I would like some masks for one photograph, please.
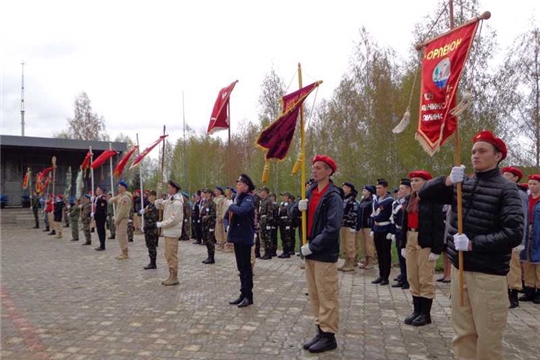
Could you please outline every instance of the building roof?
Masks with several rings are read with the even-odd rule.
[[[111,144],[112,148],[117,151],[122,152],[126,151],[127,147],[127,143],[121,142],[95,141],[79,140],[72,139],[50,138],[24,136],[4,135],[0,135],[0,147],[13,147],[36,148],[40,148],[70,150],[86,150],[91,146],[93,150],[97,150],[97,151],[109,149],[109,144]]]

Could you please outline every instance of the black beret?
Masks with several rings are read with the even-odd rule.
[[[251,179],[250,180],[249,176],[245,174],[241,174],[238,179],[237,182],[241,182],[247,185],[249,190],[249,191],[253,191],[255,188],[255,186]]]
[[[176,188],[177,191],[180,191],[181,190],[181,186],[176,182],[172,180],[169,180],[168,182],[168,186],[169,185],[172,187]]]

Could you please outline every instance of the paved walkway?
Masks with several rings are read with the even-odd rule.
[[[64,239],[55,239],[40,230],[19,229],[7,224],[1,228],[1,359],[234,359],[397,359],[452,359],[451,344],[452,332],[447,284],[438,285],[436,301],[433,306],[433,324],[420,328],[404,325],[401,320],[411,313],[411,299],[408,291],[369,284],[376,274],[374,270],[340,274],[340,295],[341,319],[337,350],[319,355],[310,354],[301,348],[301,343],[314,333],[303,270],[298,269],[299,259],[275,259],[268,261],[257,261],[254,281],[255,305],[241,310],[226,303],[238,295],[239,284],[233,254],[218,252],[216,265],[202,265],[206,255],[205,247],[180,241],[180,286],[164,287],[159,284],[168,274],[162,252],[164,247],[159,247],[158,270],[142,270],[148,260],[142,235],[138,235],[130,245],[130,260],[117,261],[118,245],[114,240],[108,240],[108,251],[96,252],[94,246],[81,246],[82,241],[69,243],[69,232],[65,232]],[[525,303],[519,308],[510,312],[504,345],[506,359],[540,359],[540,306]],[[97,244],[97,235],[93,234],[93,244]]]

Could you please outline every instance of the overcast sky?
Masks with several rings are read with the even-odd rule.
[[[5,0],[0,6],[1,100],[1,134],[21,135],[20,114],[21,60],[25,61],[26,136],[49,137],[67,127],[67,118],[73,115],[73,102],[76,95],[84,90],[89,95],[94,110],[105,118],[107,131],[112,139],[121,132],[134,138],[137,132],[143,147],[158,138],[165,124],[173,142],[182,136],[182,92],[184,92],[186,122],[199,131],[206,130],[212,108],[219,89],[239,79],[231,98],[232,130],[242,122],[257,119],[260,88],[263,78],[273,67],[287,84],[294,78],[298,62],[302,63],[305,84],[318,80],[324,80],[316,99],[329,98],[347,69],[359,29],[364,26],[381,45],[390,46],[405,58],[410,50],[414,25],[436,9],[437,0],[337,1],[298,0],[248,1],[231,0],[223,1],[43,1]],[[540,0],[492,1],[483,0],[482,10],[490,10],[493,16],[488,22],[496,31],[501,48],[505,48],[536,19],[540,20]],[[295,77],[290,92],[298,87]]]

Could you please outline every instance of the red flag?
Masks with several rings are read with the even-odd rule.
[[[125,154],[121,160],[118,163],[114,170],[113,174],[117,177],[121,177],[125,166],[133,154],[138,148],[138,146],[133,146],[131,150]]]
[[[478,24],[478,19],[455,29],[434,39],[425,46],[422,64],[422,82],[420,102],[419,123],[415,137],[420,143],[426,152],[432,156],[437,152],[444,143],[454,132],[457,126],[457,118],[449,113],[456,105],[456,95],[459,82]]]
[[[23,180],[22,185],[23,189],[27,189],[28,187],[30,176],[30,171],[27,171],[27,172],[24,177]]]
[[[101,154],[94,160],[93,159],[91,166],[89,166],[93,169],[95,169],[101,166],[106,161],[113,156],[117,154],[118,153],[114,150],[108,150],[110,149],[106,150]]]
[[[282,100],[283,108],[280,117],[267,127],[259,136],[256,143],[262,148],[267,150],[266,155],[266,160],[273,159],[283,160],[286,156],[289,150],[294,134],[298,116],[302,103],[313,90],[320,85],[321,82],[315,82],[290,94],[283,96]]]
[[[220,130],[225,130],[229,128],[230,124],[229,120],[228,107],[230,95],[236,84],[239,80],[236,80],[227,87],[223,88],[219,91],[218,96],[215,102],[208,128],[207,132],[210,134]]]
[[[86,170],[86,169],[90,168],[91,156],[92,158],[93,153],[90,151],[88,151],[84,159],[82,165],[81,163],[81,168],[82,170]]]
[[[169,135],[162,135],[162,136],[148,147],[135,158],[130,168],[131,169],[137,166],[151,150],[155,147]]]
[[[53,172],[54,167],[50,166],[52,167],[49,167],[44,169],[40,172],[42,176],[42,178],[46,177],[52,170]]]

